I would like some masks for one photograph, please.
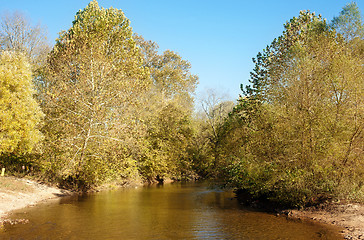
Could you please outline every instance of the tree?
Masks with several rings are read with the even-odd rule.
[[[144,57],[144,65],[150,69],[151,76],[154,88],[162,94],[166,101],[175,97],[184,98],[185,107],[192,108],[193,97],[191,96],[194,92],[198,82],[198,77],[190,73],[191,64],[176,53],[169,50],[164,51],[162,55],[158,55],[158,46],[155,42],[147,41],[141,36],[135,34],[134,37],[136,40],[137,45],[141,50]]]
[[[145,99],[144,104],[140,110],[140,115],[143,120],[146,132],[145,140],[141,145],[141,152],[145,153],[140,159],[140,171],[144,178],[149,181],[153,181],[157,178],[161,180],[166,177],[179,179],[191,177],[192,174],[190,161],[187,156],[191,144],[192,134],[191,117],[193,106],[193,94],[199,77],[190,73],[191,64],[174,52],[167,50],[162,54],[158,54],[158,45],[151,41],[146,41],[142,36],[134,34],[134,38],[143,56],[143,66],[149,68],[152,82],[150,89],[141,97]]]
[[[353,50],[353,54],[359,56],[364,62],[364,26],[363,21],[360,10],[355,2],[346,5],[340,13],[339,17],[334,17],[331,23],[331,25],[337,32],[341,34],[351,47]]]
[[[173,102],[171,101],[155,112],[153,117],[151,117],[148,121],[147,137],[146,135],[149,153],[146,159],[142,162],[141,171],[143,175],[147,180],[152,181],[155,179],[160,181],[166,178],[172,178],[178,180],[191,178],[194,174],[192,168],[189,154],[189,150],[191,147],[193,132],[191,121],[191,114],[189,109],[185,109],[177,102]]]
[[[25,56],[21,53],[8,51],[3,51],[0,55],[0,154],[12,154],[19,155],[31,152],[35,145],[41,140],[42,136],[39,130],[39,126],[43,118],[43,114],[37,102],[33,97],[35,93],[32,82],[30,66]]]
[[[299,17],[291,19],[286,25],[283,34],[254,59],[255,67],[250,80],[253,86],[247,86],[241,99],[233,114],[241,119],[241,129],[249,141],[243,141],[241,160],[233,162],[227,171],[230,175],[229,181],[257,198],[264,197],[289,205],[304,205],[329,196],[334,197],[352,196],[362,190],[360,180],[363,176],[363,168],[358,166],[364,153],[361,143],[363,136],[363,70],[360,58],[346,42],[331,29],[321,17],[309,12],[300,12]]]
[[[212,158],[210,168],[214,171],[213,175],[217,175],[218,165],[225,165],[221,162],[224,158],[222,146],[224,145],[223,141],[226,140],[225,137],[226,132],[225,125],[228,115],[232,110],[234,106],[234,102],[224,100],[224,97],[219,97],[217,93],[211,90],[209,90],[205,99],[201,100],[201,104],[204,114],[204,121],[205,123],[201,130],[202,130],[201,134],[205,135],[205,139],[206,143],[204,144],[209,150],[209,154]]]
[[[80,187],[87,187],[109,178],[112,173],[117,177],[122,169],[115,169],[115,163],[116,155],[124,156],[124,159],[117,159],[121,162],[128,159],[125,155],[124,149],[128,149],[128,133],[133,132],[133,128],[138,125],[139,120],[137,115],[132,114],[138,106],[140,95],[146,91],[150,82],[148,70],[142,66],[142,57],[139,52],[132,37],[132,30],[129,25],[129,21],[121,10],[99,8],[97,1],[92,1],[84,10],[80,10],[76,15],[71,28],[61,34],[49,57],[46,82],[44,108],[47,116],[44,130],[47,134],[47,143],[53,160],[49,163],[62,178],[76,183]],[[110,148],[117,146],[118,151],[112,152]]]
[[[11,13],[13,14],[7,13],[2,15],[0,25],[0,49],[7,51],[14,51],[21,52],[27,57],[28,57],[34,71],[39,69],[45,62],[46,56],[49,52],[50,48],[47,42],[46,33],[45,28],[39,24],[34,26],[31,25],[29,20],[22,13],[18,12]]]
[[[334,17],[331,24],[338,32],[342,34],[344,38],[348,40],[352,40],[356,38],[364,38],[364,25],[362,19],[361,13],[356,3],[352,2],[343,7],[343,9],[338,17]]]

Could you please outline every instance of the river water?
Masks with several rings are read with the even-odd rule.
[[[240,206],[232,192],[228,192],[210,189],[205,184],[175,183],[158,186],[142,187],[134,189],[127,189],[102,192],[88,195],[62,198],[58,201],[49,202],[15,212],[11,217],[15,219],[30,219],[28,224],[7,225],[0,232],[0,239],[120,239],[265,239],[331,239],[341,239],[337,229],[314,223],[288,220],[271,214],[249,210]]]

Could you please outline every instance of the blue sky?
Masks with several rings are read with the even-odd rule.
[[[321,15],[329,21],[341,11],[343,6],[350,2],[342,0],[307,0],[303,1],[269,0],[222,0],[218,1],[212,0],[98,0],[100,6],[107,8],[112,7],[122,9],[131,22],[134,32],[143,35],[145,39],[156,41],[162,51],[169,49],[178,53],[192,64],[192,73],[197,74],[201,81],[196,91],[198,96],[207,89],[214,89],[221,94],[228,94],[231,99],[237,99],[240,92],[240,84],[248,84],[249,74],[253,67],[251,59],[283,31],[283,24],[294,16],[298,15],[300,10],[310,10]],[[76,13],[80,9],[84,9],[90,0],[62,0],[58,1],[48,0],[0,0],[0,12],[19,10],[23,12],[35,23],[39,22],[48,28],[50,42],[52,45],[61,30],[66,30],[70,27]],[[364,0],[357,1],[363,15]]]

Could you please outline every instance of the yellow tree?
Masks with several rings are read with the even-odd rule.
[[[44,108],[47,115],[45,130],[47,134],[47,143],[53,151],[49,153],[55,161],[49,163],[58,174],[64,178],[77,183],[79,187],[86,187],[103,180],[108,177],[108,173],[116,171],[115,156],[119,153],[110,151],[110,146],[122,146],[117,149],[127,148],[127,134],[139,120],[132,113],[138,104],[140,95],[149,86],[149,73],[142,65],[142,58],[134,42],[129,21],[121,10],[99,8],[97,1],[92,1],[84,10],[80,10],[76,15],[71,28],[61,34],[49,57],[48,74],[46,81]],[[108,161],[113,158],[113,163]],[[117,159],[121,162],[125,159]]]
[[[0,55],[0,154],[19,154],[30,153],[37,142],[41,140],[41,134],[38,128],[43,116],[40,108],[33,96],[35,94],[34,87],[32,83],[32,79],[30,65],[23,54],[9,51],[3,51]]]
[[[158,46],[155,42],[147,41],[141,36],[135,34],[134,37],[136,40],[137,46],[139,47],[144,58],[144,65],[150,69],[151,76],[154,88],[162,95],[165,100],[170,100],[177,96],[186,98],[183,101],[186,107],[192,107],[192,105],[187,105],[192,103],[193,99],[191,96],[194,92],[198,82],[198,76],[191,73],[190,71],[191,65],[188,61],[183,59],[178,53],[168,50],[164,51],[163,54],[158,54]]]
[[[192,134],[191,117],[193,106],[193,94],[198,81],[198,77],[190,72],[191,64],[175,52],[168,50],[158,55],[158,45],[151,41],[146,41],[142,36],[134,35],[137,44],[144,58],[144,66],[149,68],[152,82],[151,87],[144,96],[145,102],[143,106],[141,115],[146,129],[145,143],[143,144],[145,155],[140,162],[140,169],[143,176],[147,179],[153,181],[157,174],[161,181],[163,177],[172,177],[181,178],[191,174],[191,164],[188,163],[187,152],[190,146]]]

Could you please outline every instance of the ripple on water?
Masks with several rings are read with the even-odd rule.
[[[121,239],[255,239],[311,239],[342,239],[336,230],[316,224],[296,222],[269,214],[242,209],[232,192],[216,191],[197,184],[179,184],[167,184],[163,187],[153,187],[104,192],[63,200],[59,203],[47,203],[28,209],[26,213],[19,211],[12,216],[16,219],[29,219],[29,223],[25,224],[5,227],[5,231],[0,232],[0,239]]]

